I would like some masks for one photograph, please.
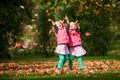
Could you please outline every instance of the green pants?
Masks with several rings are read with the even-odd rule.
[[[69,68],[72,69],[73,65],[74,55],[69,55]],[[77,57],[79,63],[80,69],[84,69],[83,60],[82,61],[82,56],[78,56],[80,57]]]
[[[59,54],[59,59],[57,68],[59,68],[57,69],[63,68],[63,67],[65,63],[68,59],[68,55]]]
[[[74,56],[70,54],[69,56],[68,54],[69,60],[69,68],[72,69],[73,65]]]

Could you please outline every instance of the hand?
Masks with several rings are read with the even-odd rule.
[[[50,22],[54,21],[52,19],[48,19],[49,23]]]
[[[69,23],[69,19],[65,14],[65,19],[67,23]]]
[[[52,25],[55,25],[54,21],[52,19],[48,19],[48,21],[52,23]]]
[[[76,25],[78,22],[78,20],[76,20],[75,23]]]
[[[63,24],[64,22],[64,20],[59,20],[59,22]]]
[[[65,20],[69,20],[66,14],[65,16]]]

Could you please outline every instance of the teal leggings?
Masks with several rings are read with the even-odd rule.
[[[69,68],[72,69],[73,65],[74,56],[73,55],[69,55]],[[78,56],[80,57],[77,57],[79,63],[80,69],[84,69],[83,60],[82,61],[82,56]]]
[[[57,68],[59,69],[63,68],[63,67],[65,63],[68,59],[68,55],[59,54],[59,59]]]

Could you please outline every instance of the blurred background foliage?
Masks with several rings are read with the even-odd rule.
[[[66,14],[68,16],[70,21],[74,21],[78,20],[80,25],[81,37],[83,41],[83,46],[86,50],[88,55],[92,56],[97,55],[120,55],[120,23],[119,25],[120,19],[120,1],[118,0],[2,0],[4,1],[0,1],[0,51],[0,57],[3,58],[13,58],[19,55],[39,55],[48,57],[55,56],[54,50],[56,46],[56,41],[54,33],[53,34],[51,25],[52,26],[48,21],[49,18],[53,19],[54,21],[59,19],[63,20]]]

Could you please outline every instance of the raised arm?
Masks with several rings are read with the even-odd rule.
[[[76,26],[78,24],[78,20],[76,20],[75,22]]]
[[[52,19],[48,19],[49,23],[50,21],[54,27],[55,23]]]
[[[80,29],[80,27],[77,19],[75,22],[75,25],[78,26],[76,27]]]
[[[52,23],[53,27],[53,28],[55,31],[56,34],[58,32],[58,28],[55,24],[55,22],[51,19],[48,19],[48,21]]]
[[[68,25],[69,23],[69,19],[65,14],[65,19],[67,23]]]

